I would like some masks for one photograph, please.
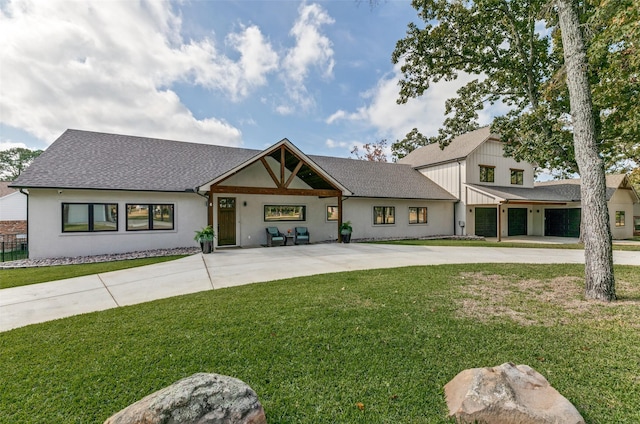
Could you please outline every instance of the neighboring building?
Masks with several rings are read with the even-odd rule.
[[[580,179],[534,183],[535,167],[528,162],[517,162],[514,158],[503,156],[503,145],[498,135],[490,133],[489,126],[458,136],[443,150],[436,144],[428,145],[415,150],[398,162],[410,165],[431,180],[442,186],[459,200],[455,208],[456,234],[472,234],[498,238],[521,235],[579,237],[581,212],[580,203]],[[625,175],[608,175],[607,180],[607,199],[613,239],[624,239],[633,237],[633,225],[634,206],[639,204],[638,196]]]
[[[8,186],[13,182],[8,182],[0,181],[0,235],[19,234],[25,234],[27,230],[27,197],[18,190]]]
[[[28,192],[29,216],[28,229],[30,258],[86,255],[189,246],[195,246],[194,231],[211,224],[216,231],[216,246],[254,246],[266,243],[266,226],[277,226],[284,233],[297,226],[308,227],[312,242],[337,240],[340,222],[351,221],[355,238],[417,237],[453,233],[453,214],[454,196],[409,166],[321,156],[307,156],[285,139],[262,151],[74,130],[66,130],[12,185]]]

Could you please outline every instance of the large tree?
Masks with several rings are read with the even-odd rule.
[[[41,154],[43,150],[32,150],[25,148],[11,148],[11,149],[0,151],[0,180],[11,181],[15,180],[30,164],[33,160]]]
[[[518,159],[524,159],[545,166],[580,172],[583,183],[582,187],[587,297],[608,300],[615,299],[610,230],[601,206],[606,207],[603,164],[597,139],[583,36],[580,26],[577,0],[477,0],[473,1],[449,0],[414,0],[413,5],[425,24],[422,29],[411,22],[406,37],[398,42],[392,57],[393,61],[402,64],[399,103],[422,95],[434,81],[455,79],[462,72],[478,77],[459,89],[456,97],[446,101],[447,116],[437,136],[430,138],[428,142],[438,142],[444,147],[456,136],[478,126],[478,112],[488,104],[504,101],[511,111],[493,121],[492,129],[500,134],[506,143],[506,152]],[[556,37],[552,38],[544,30],[545,21]],[[562,48],[557,48],[561,38]]]

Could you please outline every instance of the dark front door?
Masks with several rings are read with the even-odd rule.
[[[475,235],[487,237],[497,237],[497,208],[475,208]]]
[[[218,245],[223,246],[236,245],[236,198],[218,198]]]
[[[527,235],[527,208],[508,208],[508,236],[512,236]]]
[[[577,208],[573,208],[569,209],[545,209],[545,236],[570,237],[580,238],[580,231],[581,209]]]

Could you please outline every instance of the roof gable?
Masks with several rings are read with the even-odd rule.
[[[438,143],[430,144],[416,149],[403,158],[397,162],[417,168],[464,159],[476,150],[481,145],[489,139],[493,139],[499,142],[499,135],[491,133],[489,125],[455,137],[448,146],[442,149]]]

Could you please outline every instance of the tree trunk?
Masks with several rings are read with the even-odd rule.
[[[580,27],[575,0],[555,0],[560,25],[568,85],[573,126],[575,155],[581,178],[581,196],[583,227],[585,258],[586,298],[611,301],[616,299],[612,251],[611,234],[606,196],[604,165],[598,151],[590,87],[587,75],[586,51]]]

